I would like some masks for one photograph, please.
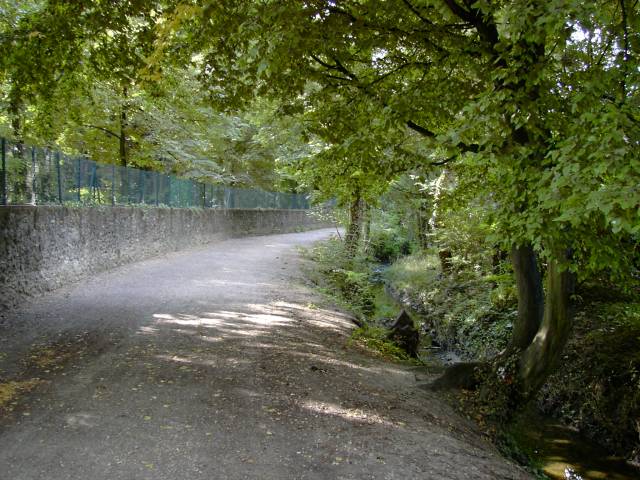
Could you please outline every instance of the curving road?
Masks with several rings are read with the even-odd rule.
[[[228,240],[203,248],[146,261],[108,272],[44,297],[6,318],[0,326],[0,382],[14,394],[0,411],[0,480],[110,479],[191,480],[234,479],[525,479],[529,475],[505,460],[433,394],[417,389],[414,370],[382,362],[347,344],[352,324],[346,316],[327,305],[306,285],[296,247],[330,236],[330,229],[310,232]]]

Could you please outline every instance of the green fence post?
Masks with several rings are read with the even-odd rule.
[[[138,188],[139,190],[139,203],[144,205],[145,201],[145,175],[144,171],[140,169],[139,172]]]
[[[55,154],[56,168],[57,176],[58,198],[58,200],[61,205],[63,204],[62,189],[61,161],[60,154],[58,150]]]
[[[154,177],[155,189],[155,205],[158,206],[159,204],[159,173],[157,172],[153,172],[155,173]]]
[[[115,164],[112,164],[112,179],[111,196],[111,200],[112,206],[115,206],[116,202],[115,189],[116,177],[116,173]]]
[[[2,191],[2,205],[7,206],[7,183],[6,160],[6,142],[5,138],[1,138],[1,169]]]
[[[126,175],[125,177],[124,188],[126,197],[126,201],[125,204],[127,205],[131,203],[130,194],[130,172],[129,167],[125,166],[124,167]]]
[[[91,168],[91,172],[89,181],[88,186],[88,195],[89,203],[93,204],[97,203],[100,204],[100,193],[98,188],[97,171],[97,167],[95,163],[90,163]]]
[[[78,168],[77,177],[77,197],[78,203],[81,203],[81,161],[80,157],[78,157],[77,162],[77,170]]]
[[[35,205],[38,203],[37,186],[37,179],[38,175],[37,166],[36,151],[35,147],[31,147],[31,151],[32,173],[32,183],[31,187],[32,193],[32,204]]]

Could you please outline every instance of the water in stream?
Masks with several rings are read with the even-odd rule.
[[[527,451],[538,466],[551,479],[568,480],[640,480],[640,468],[635,468],[621,458],[609,455],[595,443],[581,435],[576,431],[551,418],[545,417],[535,412],[530,412],[521,418],[514,430],[515,440]],[[455,352],[431,350],[431,357],[437,359],[443,366],[462,361]],[[389,303],[395,303],[399,310],[407,307],[400,303],[380,285],[377,294],[388,297],[382,303],[387,305],[385,313],[389,314]],[[409,311],[414,317],[419,315],[415,312]]]
[[[585,480],[640,480],[640,469],[634,467],[621,458],[608,455],[603,449],[574,430],[553,419],[531,412],[522,418],[518,424],[516,440],[530,451],[544,473],[552,479],[581,478]],[[579,476],[573,477],[566,475],[569,468]]]

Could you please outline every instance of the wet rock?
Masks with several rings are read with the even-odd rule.
[[[388,337],[397,344],[411,356],[417,358],[418,354],[419,336],[419,332],[416,328],[412,319],[404,309],[403,309],[391,326],[391,331]]]

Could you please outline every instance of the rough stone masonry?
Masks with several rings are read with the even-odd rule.
[[[282,233],[328,226],[305,210],[228,209],[230,210],[121,207],[10,206],[0,208],[0,315],[26,298],[41,292],[55,289],[94,273],[164,253],[190,248],[232,237],[262,234]]]

